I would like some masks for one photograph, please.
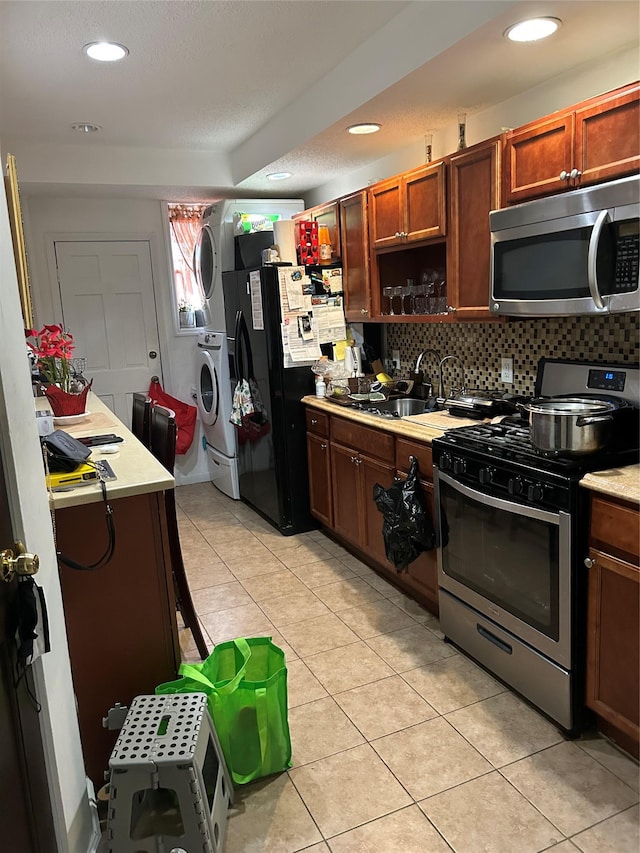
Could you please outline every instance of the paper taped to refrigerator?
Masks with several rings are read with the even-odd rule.
[[[254,330],[264,330],[264,319],[262,301],[261,278],[259,269],[250,273],[250,288],[252,319],[252,326]]]

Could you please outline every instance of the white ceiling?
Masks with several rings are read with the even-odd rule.
[[[297,196],[453,124],[460,108],[470,116],[578,67],[638,45],[640,5],[636,2],[563,0],[412,0],[164,0],[84,0],[80,1],[0,0],[0,137],[3,149],[17,155],[22,187],[32,194],[49,191],[103,194],[128,193],[177,198],[208,198],[271,194]],[[518,46],[501,37],[506,26],[533,14],[549,14],[563,19],[561,30],[547,42]],[[81,51],[84,44],[103,38],[126,44],[131,54],[119,64],[90,62]],[[383,130],[374,136],[354,137],[345,133],[346,126],[359,121],[380,121]],[[81,136],[69,127],[80,120],[103,126],[101,133]],[[293,178],[276,184],[266,180],[267,172],[291,170]]]

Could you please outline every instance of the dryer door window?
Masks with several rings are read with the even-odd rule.
[[[217,421],[220,414],[220,391],[218,375],[214,362],[207,353],[203,353],[204,358],[202,360],[200,372],[198,392],[198,407],[202,420],[209,426],[214,425]]]
[[[218,266],[218,261],[216,245],[212,230],[207,224],[200,231],[194,252],[194,265],[198,279],[202,287],[206,300],[212,297],[216,281]]]

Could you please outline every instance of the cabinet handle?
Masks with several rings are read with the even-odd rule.
[[[562,181],[566,181],[568,180],[570,176],[568,172],[566,170],[562,170],[558,178]]]
[[[357,461],[356,457],[352,455],[350,458],[350,460],[352,463],[356,463]]]
[[[360,465],[362,462],[362,460],[358,458],[355,459],[355,464],[358,465]]]
[[[397,231],[394,236],[398,239],[402,237],[402,233]]]
[[[454,313],[452,312],[456,312],[457,308],[453,306],[449,305],[447,307],[447,312]]]
[[[364,308],[361,309],[361,314],[364,315],[368,315],[368,309]]]
[[[311,425],[316,426],[318,422],[317,419],[312,418],[311,421]]]
[[[595,560],[591,559],[590,557],[586,557],[584,560],[584,564],[586,568],[591,569],[595,564]]]
[[[327,448],[327,444],[322,442],[320,446],[321,450],[326,450]]]
[[[570,176],[571,179],[576,179],[581,177],[582,173],[581,171],[574,167],[571,171]]]

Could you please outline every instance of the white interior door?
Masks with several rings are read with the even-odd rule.
[[[150,250],[148,241],[103,241],[95,242],[55,241],[55,251],[60,295],[65,328],[75,336],[75,356],[87,358],[86,378],[94,378],[93,390],[122,421],[130,425],[132,392],[146,391],[153,374],[162,379]]]

